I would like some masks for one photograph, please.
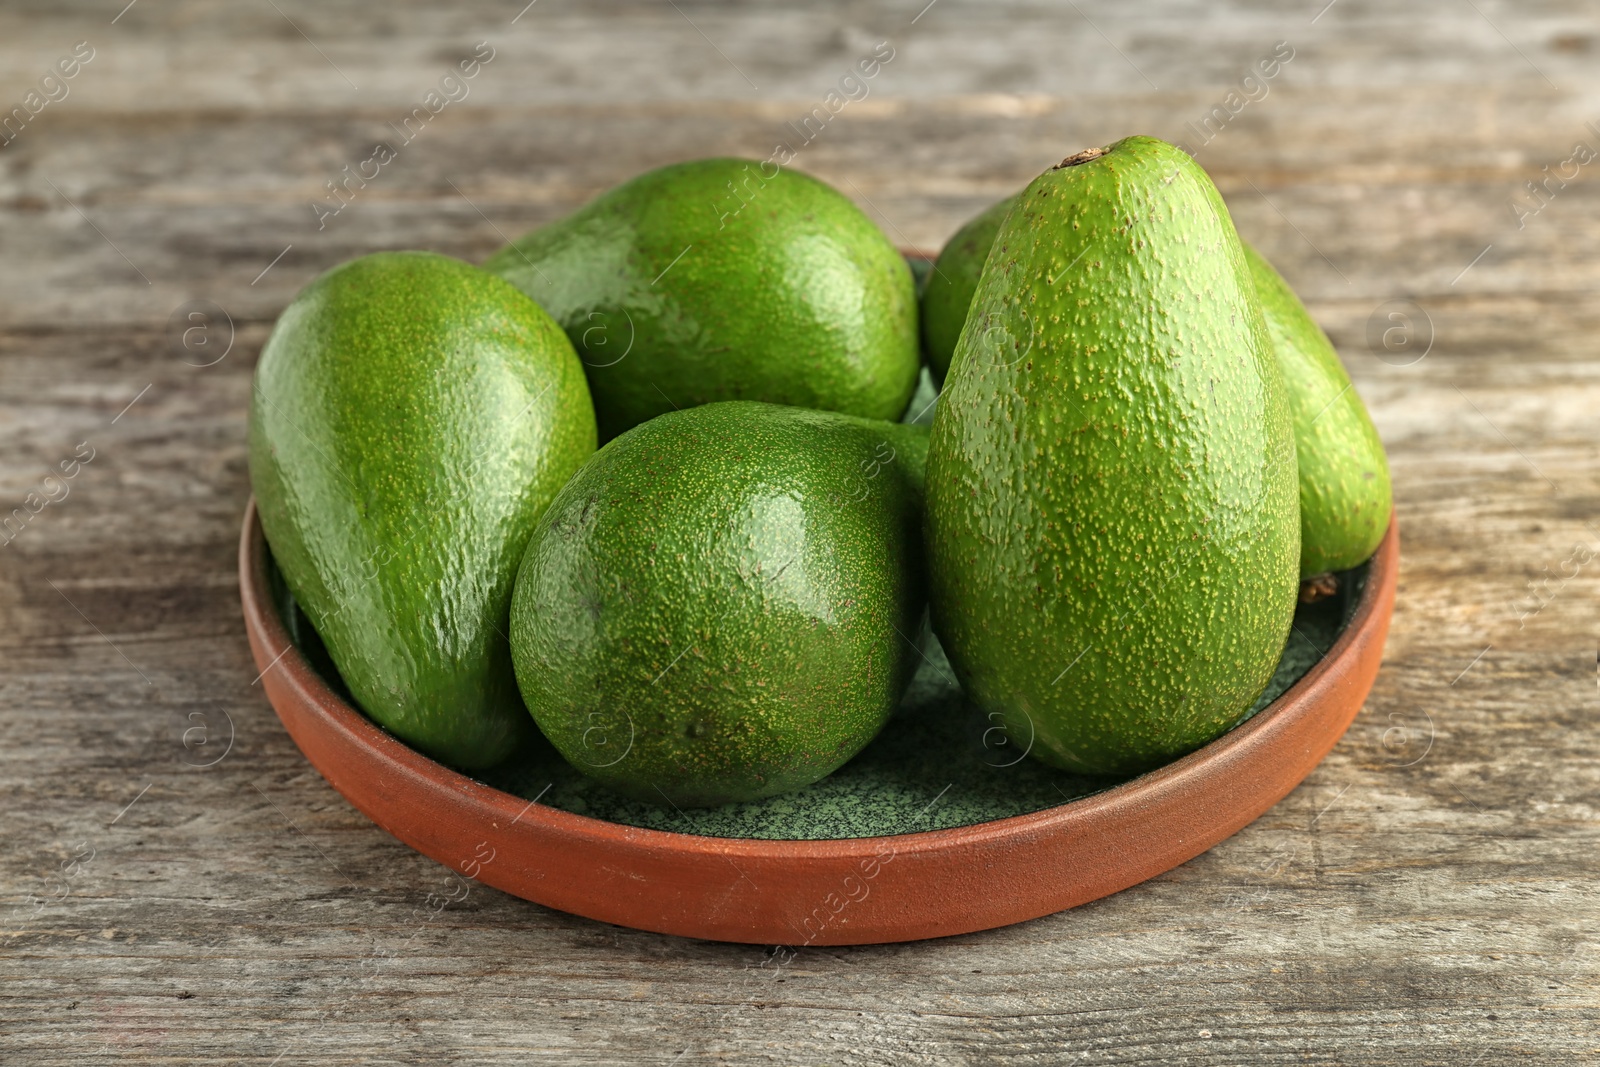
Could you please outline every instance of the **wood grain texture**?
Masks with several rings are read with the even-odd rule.
[[[227,5],[200,0],[33,2],[0,10],[0,106],[10,108],[75,41],[92,41],[96,58],[0,152],[0,517],[86,442],[95,455],[0,553],[0,1061],[8,1063],[607,1063],[1569,1064],[1600,1058],[1600,767],[1595,610],[1600,547],[1600,369],[1600,190],[1591,164],[1519,228],[1511,197],[1583,140],[1600,150],[1600,22],[1584,3],[1261,4],[937,3],[662,4],[637,0],[520,3]],[[1094,905],[1007,929],[926,944],[776,953],[603,927],[468,885],[398,844],[348,806],[307,766],[260,695],[238,614],[233,548],[247,490],[244,419],[252,364],[276,312],[320,269],[376,248],[428,247],[473,259],[645,167],[718,152],[764,155],[858,58],[887,38],[897,56],[797,160],[862,204],[898,243],[935,247],[966,218],[1069,152],[1135,131],[1180,139],[1280,39],[1296,58],[1201,151],[1246,236],[1278,264],[1336,340],[1390,450],[1405,548],[1386,666],[1353,730],[1299,790],[1247,830],[1172,873]],[[481,39],[498,49],[463,102],[452,104],[321,232],[309,205]],[[233,348],[182,349],[168,318],[198,299],[232,316]],[[1410,366],[1367,341],[1389,301],[1407,301],[1428,355]]]

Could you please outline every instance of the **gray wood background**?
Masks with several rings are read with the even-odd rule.
[[[1600,152],[1600,7],[1571,0],[1154,3],[880,0],[772,5],[627,0],[358,5],[297,0],[33,0],[0,7],[0,107],[13,108],[82,40],[94,55],[0,150],[0,515],[39,491],[57,497],[0,549],[0,1054],[3,1063],[600,1063],[1567,1064],[1600,1061],[1596,596],[1600,451],[1600,161],[1569,163],[1579,142]],[[854,198],[901,244],[935,247],[962,221],[1067,153],[1137,131],[1180,140],[1283,40],[1294,56],[1200,151],[1248,238],[1280,265],[1336,340],[1390,450],[1405,554],[1384,671],[1350,734],[1297,792],[1241,834],[1166,876],[1075,912],[944,942],[802,952],[779,968],[764,950],[637,933],[557,913],[483,888],[435,913],[450,874],[386,836],[333,792],[297,752],[261,695],[239,620],[234,541],[246,496],[245,411],[252,363],[275,314],[318,270],[372,249],[428,247],[472,259],[646,167],[716,152],[763,156],[881,39],[895,56],[796,161]],[[495,58],[324,230],[310,207],[481,40]],[[182,315],[202,305],[229,316],[183,344]],[[1542,201],[1525,190],[1555,172]]]

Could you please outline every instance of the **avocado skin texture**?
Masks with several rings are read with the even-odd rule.
[[[767,179],[758,163],[720,157],[666,166],[620,185],[563,219],[527,234],[491,257],[483,267],[507,278],[544,307],[566,329],[586,367],[603,441],[661,413],[722,400],[747,399],[836,411],[878,419],[898,419],[906,408],[918,376],[917,305],[911,270],[887,238],[850,200],[818,180],[786,169]]]
[[[987,262],[932,428],[926,478],[933,625],[968,696],[1040,760],[1084,774],[1129,775],[1160,765],[1207,742],[1242,719],[1269,680],[1289,632],[1296,598],[1299,552],[1295,454],[1285,391],[1239,241],[1216,188],[1188,156],[1165,142],[1136,136],[1113,144],[1096,158],[1050,170],[1031,183],[1003,224]]]
[[[749,402],[723,402],[660,416],[607,443],[566,485],[540,523],[518,574],[511,621],[512,651],[525,702],[541,729],[574,767],[622,793],[684,808],[753,800],[807,786],[845,763],[876,735],[901,698],[919,654],[914,645],[925,600],[921,545],[921,483],[928,429],[811,410]]]
[[[1253,247],[1241,241],[1290,401],[1301,493],[1301,578],[1355,567],[1372,556],[1389,528],[1390,498],[1389,465],[1381,440],[1334,347],[1285,280]],[[943,379],[986,259],[1004,218],[1019,197],[1007,197],[961,228],[944,248],[922,295],[922,343],[935,379]]]
[[[1355,567],[1373,554],[1388,528],[1392,507],[1390,474],[1382,442],[1334,347],[1281,275],[1252,247],[1244,246],[1268,330],[1287,386],[1298,456],[1301,539],[1300,573],[1305,578]]]
[[[1287,388],[1299,463],[1302,539],[1301,572],[1303,579],[1356,566],[1372,555],[1387,529],[1392,507],[1390,474],[1381,440],[1332,345],[1279,273],[1247,243],[1243,244],[1259,300]],[[1018,197],[1001,200],[961,228],[941,252],[922,298],[923,345],[932,371],[942,381],[989,250],[1005,216]]]
[[[460,261],[423,251],[373,254],[334,268],[310,283],[282,313],[259,359],[251,405],[250,472],[262,524],[276,562],[359,704],[373,720],[413,746],[452,765],[469,769],[492,765],[535,736],[518,695],[505,634],[515,573],[534,525],[560,487],[596,448],[596,431],[582,369],[565,335],[549,316],[507,282]]]
[[[985,261],[1001,224],[1018,197],[1012,196],[993,205],[961,227],[940,252],[921,296],[921,333],[923,349],[936,382],[943,382],[969,310]]]

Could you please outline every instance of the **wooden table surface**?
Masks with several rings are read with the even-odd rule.
[[[0,149],[0,515],[26,514],[0,550],[0,1063],[601,1063],[1568,1064],[1600,1061],[1600,786],[1595,605],[1600,548],[1600,192],[1600,65],[1600,8],[1576,0],[1256,3],[799,0],[781,6],[633,0],[360,5],[284,0],[37,0],[0,9],[0,107],[27,106]],[[930,943],[803,951],[780,967],[770,950],[649,935],[557,913],[482,887],[436,914],[449,875],[352,810],[301,757],[262,696],[240,622],[234,547],[246,496],[246,402],[253,363],[276,312],[320,269],[374,249],[427,247],[473,260],[648,166],[716,153],[761,157],[881,40],[894,57],[800,152],[795,166],[838,185],[904,245],[936,247],[964,220],[1069,152],[1137,131],[1191,143],[1225,195],[1242,234],[1277,262],[1336,341],[1390,451],[1403,547],[1399,597],[1383,670],[1356,725],[1303,786],[1247,830],[1173,872],[1096,904],[1015,927]],[[365,159],[479,41],[493,58],[336,216],[317,221],[328,183]],[[1287,48],[1290,59],[1229,101],[1246,71]],[[39,83],[73,49],[90,56],[68,81]],[[1203,146],[1190,128],[1219,106],[1227,120]],[[188,312],[208,308],[213,328],[184,336]]]

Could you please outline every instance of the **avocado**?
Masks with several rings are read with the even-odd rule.
[[[262,526],[281,572],[359,704],[375,722],[422,751],[462,769],[497,763],[535,734],[518,696],[505,633],[516,569],[534,525],[561,486],[597,446],[594,419],[581,366],[563,331],[538,306],[503,280],[455,259],[422,251],[372,254],[331,269],[310,283],[280,315],[257,365],[250,418],[250,473]]]
[[[1246,244],[1245,252],[1277,359],[1286,382],[1297,449],[1301,527],[1300,576],[1307,578],[1353,567],[1371,557],[1387,530],[1392,506],[1390,473],[1381,440],[1335,349],[1285,280],[1259,253]]]
[[[1133,137],[1070,157],[1032,181],[1000,226],[959,341],[932,428],[926,474],[926,518],[933,625],[969,698],[1016,736],[1035,736],[1032,754],[1059,768],[1103,776],[1136,774],[1188,752],[1238,723],[1271,678],[1293,621],[1300,553],[1295,450],[1285,389],[1239,240],[1216,188],[1184,152],[1157,139]]]
[[[921,333],[923,350],[936,382],[942,382],[945,377],[987,256],[1002,222],[1019,197],[1013,196],[991,206],[961,227],[939,253],[921,296]]]
[[[1298,455],[1302,537],[1301,574],[1304,579],[1353,567],[1370,557],[1387,529],[1392,505],[1390,476],[1381,441],[1334,348],[1280,274],[1247,243],[1243,244],[1259,300],[1287,389]],[[1006,213],[1018,198],[1013,196],[994,205],[961,228],[942,250],[922,296],[923,345],[932,371],[942,380],[988,253]]]
[[[662,167],[616,187],[565,218],[525,235],[488,259],[483,267],[507,278],[544,307],[568,331],[588,374],[602,442],[658,414],[721,400],[744,399],[838,411],[878,419],[899,419],[916,385],[919,367],[916,300],[911,270],[882,232],[846,197],[814,178],[768,164],[719,157]]]
[[[753,800],[806,786],[844,764],[877,734],[898,703],[919,656],[916,640],[925,598],[920,531],[927,428],[753,402],[721,402],[659,416],[608,442],[572,477],[536,528],[517,579],[509,633],[516,672],[527,706],[541,729],[573,766],[617,791],[649,801],[687,807]]]

